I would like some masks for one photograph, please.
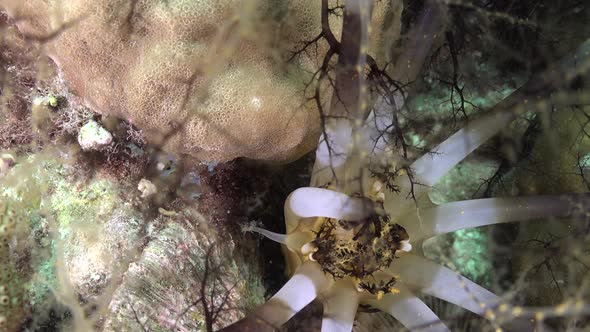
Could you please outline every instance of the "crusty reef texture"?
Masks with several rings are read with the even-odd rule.
[[[71,88],[94,110],[128,120],[144,131],[151,142],[175,153],[188,154],[203,160],[226,161],[240,156],[254,159],[278,162],[293,159],[312,149],[317,142],[319,130],[319,116],[314,104],[305,98],[304,87],[312,72],[317,68],[326,49],[325,44],[310,48],[310,52],[287,64],[288,52],[301,46],[300,41],[313,39],[320,31],[320,0],[271,1],[267,0],[67,0],[0,0],[0,6],[12,16],[23,33],[35,40],[49,40],[43,45],[46,52],[58,65]],[[389,1],[378,1],[376,11],[377,25],[382,25]],[[336,34],[341,21],[334,17],[331,23]]]

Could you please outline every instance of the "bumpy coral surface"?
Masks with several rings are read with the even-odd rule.
[[[47,53],[59,66],[72,89],[98,112],[127,119],[143,130],[152,142],[163,146],[168,150],[210,160],[227,160],[242,156],[261,160],[282,161],[294,158],[313,148],[318,136],[318,112],[304,97],[305,84],[318,66],[319,57],[326,46],[319,44],[319,48],[287,63],[290,52],[296,49],[301,41],[311,40],[320,32],[319,1],[295,0],[269,5],[265,2],[229,0],[217,1],[158,0],[49,1],[31,0],[23,1],[1,0],[0,4],[16,21],[21,31],[32,40],[41,41]],[[375,16],[377,29],[388,9],[385,3]],[[373,44],[380,44],[377,36]]]
[[[14,251],[14,247],[19,245],[19,236],[21,239],[26,231],[22,229],[22,216],[18,214],[17,209],[13,206],[9,206],[6,202],[0,201],[0,331],[7,330],[14,330],[22,321],[25,314],[25,309],[22,305],[22,281],[17,274],[17,268],[18,258]],[[10,248],[11,244],[13,248]]]

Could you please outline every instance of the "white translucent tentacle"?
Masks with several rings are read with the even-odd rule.
[[[290,250],[296,252],[300,252],[303,246],[313,240],[315,236],[313,232],[309,231],[298,231],[292,232],[288,234],[281,234],[277,233],[255,226],[247,226],[243,227],[243,231],[255,232],[260,234],[273,241],[280,243],[284,245]]]
[[[365,123],[365,126],[362,133],[362,148],[375,163],[383,163],[387,161],[380,159],[386,152],[389,145],[387,139],[392,134],[394,129],[393,124],[393,117],[394,113],[391,109],[392,106],[385,102],[385,98],[378,98],[373,110],[369,115]],[[400,101],[401,105],[395,109],[400,109],[403,104],[403,99]]]
[[[247,226],[242,228],[242,230],[248,232],[255,232],[260,234],[273,241],[286,245],[287,243],[287,235],[273,232],[256,226]]]
[[[400,291],[396,294],[387,294],[380,300],[370,300],[366,302],[376,308],[388,313],[398,320],[403,325],[411,331],[422,332],[444,332],[449,330],[436,314],[421,300],[417,297],[406,287],[398,283],[394,287]]]
[[[480,315],[484,314],[487,308],[495,306],[499,301],[498,296],[449,269],[425,258],[407,253],[401,253],[388,270],[388,272],[399,276],[401,282],[417,287],[421,292],[441,299],[466,309]]]
[[[401,218],[400,222],[412,236],[412,241],[420,241],[436,235],[451,232],[462,229],[471,228],[494,224],[519,221],[523,221],[542,218],[562,218],[585,212],[582,207],[590,201],[590,194],[580,194],[556,195],[483,199],[461,201],[442,204],[438,206],[421,210],[419,216],[415,215]]]
[[[311,186],[317,187],[324,186],[337,179],[344,180],[344,167],[349,154],[352,131],[350,120],[344,119],[332,119],[325,124],[324,133],[320,138],[319,144],[316,150],[316,157],[310,183]]]
[[[515,116],[511,109],[500,112],[494,112],[471,122],[441,143],[429,153],[424,155],[414,162],[410,167],[412,171],[414,184],[413,188],[408,176],[399,176],[395,183],[401,190],[402,194],[392,192],[386,193],[385,207],[387,211],[394,211],[402,206],[406,206],[412,203],[412,200],[406,198],[406,194],[412,189],[416,198],[418,198],[436,184],[438,180],[472,152],[505,127],[513,120]]]
[[[323,272],[317,263],[308,261],[304,263],[298,268],[296,272],[282,288],[269,300],[255,311],[254,316],[264,321],[273,326],[278,327],[285,323],[293,316],[318,296],[319,293],[325,291],[329,286],[331,282]]]
[[[326,217],[344,220],[360,220],[366,217],[371,209],[370,203],[366,200],[358,198],[352,198],[345,194],[335,191],[327,189],[308,187],[304,187],[296,190],[290,194],[285,203],[285,215],[287,234],[297,227],[300,219],[314,217]]]
[[[323,302],[324,307],[321,330],[323,332],[350,332],[352,329],[358,306],[359,300],[359,291],[349,282],[343,281],[339,281],[332,286],[328,294],[324,297]]]
[[[436,184],[438,180],[472,152],[493,136],[506,127],[515,117],[512,111],[504,111],[491,114],[471,122],[433,149],[432,153],[423,155],[410,166],[414,174],[415,180],[425,186],[432,186]]]
[[[407,176],[400,176],[396,181],[396,186],[401,189],[403,195],[393,192],[386,192],[385,208],[390,214],[395,215],[395,208],[402,210],[414,202],[406,196],[412,186],[412,182],[417,185],[413,186],[413,197],[418,199],[443,176],[457,164],[481,145],[508,125],[517,115],[527,109],[527,95],[530,96],[534,92],[549,88],[557,82],[565,82],[572,77],[563,78],[569,73],[573,63],[580,63],[581,59],[588,59],[590,40],[586,40],[574,53],[551,66],[552,68],[542,75],[532,78],[529,82],[496,105],[490,113],[469,123],[463,128],[451,136],[434,149],[431,154],[426,154],[414,162],[410,167],[413,171],[414,181],[410,182]],[[531,107],[527,110],[533,111],[546,110],[546,107]]]

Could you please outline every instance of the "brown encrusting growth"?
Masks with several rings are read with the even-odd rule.
[[[205,168],[200,172],[203,183],[204,191],[199,200],[199,204],[201,212],[208,216],[213,224],[219,226],[236,233],[241,233],[240,229],[240,225],[248,221],[248,211],[257,205],[256,200],[267,191],[270,184],[270,180],[262,176],[265,173],[264,166],[249,165],[243,161],[239,160],[220,164],[211,171]]]
[[[0,111],[0,149],[23,148],[33,140],[33,135],[31,128],[28,96],[35,85],[37,78],[34,55],[37,51],[29,45],[13,26],[11,21],[4,13],[0,13],[0,94],[2,111]]]

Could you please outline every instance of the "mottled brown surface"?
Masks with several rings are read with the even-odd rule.
[[[305,87],[322,61],[327,45],[321,40],[287,63],[293,51],[302,47],[302,42],[314,39],[320,32],[320,1],[295,0],[273,3],[272,7],[265,1],[224,0],[220,1],[195,1],[115,0],[85,1],[1,0],[0,4],[17,22],[19,28],[30,40],[43,44],[43,49],[58,65],[70,87],[95,111],[124,118],[143,130],[151,143],[163,146],[165,150],[194,156],[202,160],[226,161],[240,156],[260,160],[282,162],[295,159],[316,146],[319,133],[319,114],[314,101],[308,99],[313,93],[315,83]],[[376,3],[371,47],[381,59],[382,46],[391,42],[383,40],[379,31],[395,29],[384,24],[387,15],[395,11],[386,1]],[[339,34],[341,20],[334,15],[330,22],[335,35]],[[331,91],[327,85],[322,90],[322,102],[329,101]]]
[[[241,156],[263,160],[282,161],[294,158],[311,149],[318,139],[318,113],[306,105],[302,93],[301,68],[314,69],[313,58],[307,58],[287,71],[281,58],[286,46],[302,39],[311,39],[320,15],[299,16],[293,15],[280,22],[269,20],[273,10],[266,8],[255,8],[241,1],[177,1],[168,3],[148,0],[130,2],[126,0],[84,1],[69,1],[66,7],[61,1],[6,1],[0,3],[17,21],[19,27],[29,40],[42,42],[47,53],[58,65],[73,91],[83,98],[95,111],[124,118],[145,131],[150,142],[163,146],[169,151],[191,154],[201,159],[226,160]],[[306,1],[294,1],[296,6],[306,5]]]
[[[23,146],[31,142],[33,137],[31,130],[28,95],[35,83],[36,79],[35,59],[34,55],[36,50],[28,45],[5,14],[0,13],[0,96],[1,100],[0,119],[0,149],[10,149]]]

